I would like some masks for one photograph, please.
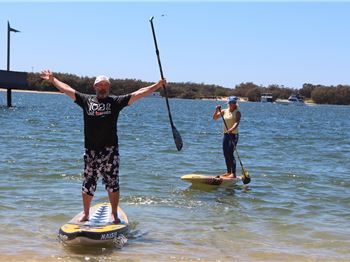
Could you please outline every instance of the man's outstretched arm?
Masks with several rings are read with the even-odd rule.
[[[157,90],[158,88],[163,87],[166,85],[166,81],[167,80],[163,79],[154,84],[150,86],[144,87],[132,93],[131,92],[131,97],[129,101],[128,105],[130,105],[141,98],[146,96]]]
[[[66,84],[60,81],[56,78],[54,77],[52,72],[49,70],[43,70],[40,75],[42,79],[46,80],[53,84],[57,89],[73,99],[75,102],[76,98],[75,93],[76,92],[73,88]]]

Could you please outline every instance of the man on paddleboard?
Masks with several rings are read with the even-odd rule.
[[[108,77],[104,76],[100,76],[96,77],[93,87],[95,91],[96,95],[90,95],[81,93],[56,78],[51,71],[45,70],[41,72],[41,78],[50,82],[59,90],[74,100],[75,103],[82,107],[84,114],[84,129],[85,147],[84,162],[85,166],[84,171],[84,176],[82,188],[82,195],[84,210],[82,217],[78,219],[81,222],[89,220],[89,215],[90,205],[96,188],[98,177],[102,177],[103,184],[105,185],[112,208],[112,216],[114,219],[114,223],[119,223],[118,215],[119,191],[119,152],[118,147],[117,124],[119,113],[123,108],[148,95],[160,88],[166,85],[166,80],[161,80],[154,84],[140,89],[132,93],[124,95],[116,96],[110,95],[110,82]]]
[[[213,119],[216,120],[223,117],[224,121],[223,126],[223,130],[224,134],[222,143],[223,147],[223,152],[226,164],[227,169],[226,173],[221,176],[223,177],[236,178],[236,161],[234,155],[234,151],[237,144],[239,136],[238,132],[238,128],[241,118],[241,114],[238,108],[237,103],[237,96],[230,96],[228,99],[228,107],[221,111],[221,106],[217,105],[213,115]]]

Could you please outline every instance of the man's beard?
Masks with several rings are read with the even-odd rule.
[[[98,91],[96,94],[98,99],[104,99],[104,98],[108,97],[109,93],[109,91],[108,90],[104,90],[102,91]]]

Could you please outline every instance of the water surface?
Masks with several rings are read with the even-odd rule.
[[[241,160],[253,179],[247,188],[241,184],[231,188],[197,189],[180,180],[181,176],[188,173],[215,175],[224,173],[225,167],[221,146],[221,122],[210,119],[217,103],[226,106],[223,102],[195,100],[170,99],[170,104],[175,125],[182,137],[184,144],[183,151],[177,152],[173,140],[164,99],[156,98],[146,98],[123,110],[118,123],[121,159],[120,181],[121,185],[121,206],[128,215],[131,226],[128,244],[121,250],[109,249],[67,249],[58,242],[56,237],[59,227],[81,210],[81,175],[83,167],[83,126],[81,109],[66,96],[55,94],[13,93],[13,108],[6,108],[6,92],[0,92],[0,172],[2,179],[0,187],[0,252],[4,261],[226,261],[350,261],[350,255],[350,163],[350,107],[336,106],[290,106],[256,103],[240,103],[242,115],[238,148]],[[93,203],[107,201],[107,196],[100,182]]]

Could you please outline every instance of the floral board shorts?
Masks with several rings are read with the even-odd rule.
[[[105,189],[110,192],[119,192],[119,152],[117,146],[109,146],[111,147],[106,147],[99,151],[87,149],[85,150],[84,159],[85,168],[84,169],[82,191],[88,195],[93,196],[96,190],[98,178],[102,176],[102,182],[105,186]]]

